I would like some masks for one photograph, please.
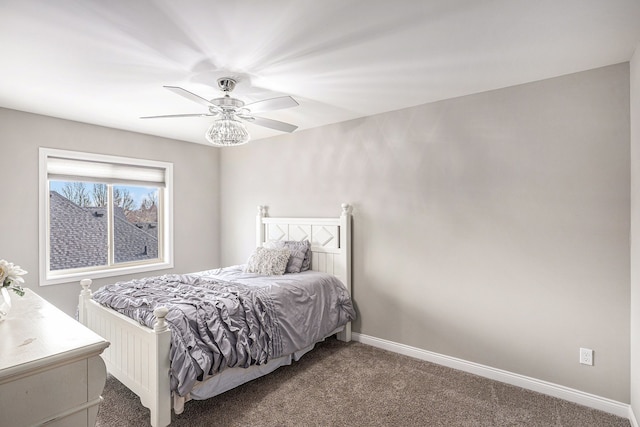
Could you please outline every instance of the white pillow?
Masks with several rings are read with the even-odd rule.
[[[305,271],[309,269],[309,262],[307,262],[306,270],[304,267],[304,262],[308,256],[310,244],[308,240],[300,241],[278,241],[272,240],[264,243],[264,247],[271,249],[279,249],[286,248],[290,250],[290,257],[287,264],[286,273],[300,273],[301,271]]]
[[[263,275],[284,275],[290,255],[290,250],[286,248],[276,249],[272,249],[261,247],[257,247],[253,254],[249,257],[244,271],[247,273],[255,273]]]

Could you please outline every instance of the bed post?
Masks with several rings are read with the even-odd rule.
[[[87,319],[86,302],[92,298],[92,293],[90,287],[92,283],[92,279],[81,279],[80,283],[82,287],[82,290],[79,297],[78,314],[78,321],[83,325],[87,326]]]
[[[265,226],[262,220],[263,218],[268,216],[267,213],[267,206],[259,205],[258,207],[258,211],[256,219],[256,247],[261,247],[265,240]]]
[[[155,373],[152,379],[152,388],[155,392],[152,396],[153,401],[149,407],[150,411],[151,425],[155,427],[161,427],[168,426],[171,422],[171,415],[172,401],[170,387],[170,375],[169,377],[170,365],[169,351],[170,345],[170,335],[168,325],[165,318],[169,310],[165,307],[159,307],[154,310],[154,314],[157,320],[154,326],[154,332],[156,336],[155,343],[155,354],[150,361],[153,366],[150,371]]]
[[[341,204],[342,212],[340,218],[340,233],[339,237],[340,241],[340,247],[344,258],[345,272],[345,284],[350,296],[352,295],[351,258],[352,249],[351,244],[351,240],[352,206],[346,203]],[[345,325],[344,330],[336,335],[339,340],[347,342],[351,341],[351,321]]]

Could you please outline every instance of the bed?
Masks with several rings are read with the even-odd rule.
[[[80,294],[78,315],[79,321],[112,343],[103,355],[108,372],[139,396],[142,404],[150,410],[151,426],[158,427],[169,425],[171,421],[171,409],[178,415],[184,410],[184,403],[191,399],[201,400],[215,396],[237,386],[269,373],[282,366],[290,364],[312,349],[315,343],[335,334],[341,341],[351,341],[351,323],[344,318],[340,325],[310,327],[314,334],[298,335],[294,344],[287,343],[275,358],[269,358],[268,362],[246,367],[229,367],[210,376],[203,376],[185,391],[174,393],[176,386],[175,371],[170,375],[171,330],[168,323],[171,316],[168,308],[158,304],[153,311],[152,323],[147,322],[147,326],[95,301],[90,287],[91,279],[81,280],[82,289]],[[258,276],[245,274],[242,265],[193,273],[192,278],[206,281],[221,280],[242,286],[249,286],[255,282],[261,285],[275,280],[276,287],[283,286],[288,282],[300,279],[309,280],[339,280],[351,305],[351,207],[343,203],[340,218],[277,218],[269,217],[266,206],[259,206],[256,221],[256,248],[279,242],[299,242],[310,241],[310,271],[280,276]],[[337,311],[339,307],[329,307],[320,311],[328,312]],[[288,314],[283,312],[274,316],[286,319]],[[315,315],[300,323],[312,322]],[[281,310],[286,304],[280,304],[277,309]]]

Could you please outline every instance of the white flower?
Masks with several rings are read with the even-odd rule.
[[[0,260],[0,287],[8,287],[13,290],[20,295],[25,294],[20,284],[25,282],[21,276],[28,273],[24,270],[18,266],[4,260]]]
[[[8,263],[4,260],[0,260],[0,285],[3,284],[5,279],[8,275],[9,270],[8,265]]]

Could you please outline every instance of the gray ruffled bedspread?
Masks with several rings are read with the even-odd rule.
[[[312,275],[299,274],[307,280],[299,284],[286,275],[284,281],[258,280],[256,285],[225,281],[202,273],[187,275],[167,275],[123,282],[105,286],[93,293],[93,299],[151,328],[155,322],[154,309],[162,305],[169,309],[166,319],[171,330],[171,389],[181,396],[186,396],[196,383],[227,368],[264,364],[271,359],[286,355],[317,342],[356,316],[348,294],[341,282],[323,277],[319,283],[308,280]]]

